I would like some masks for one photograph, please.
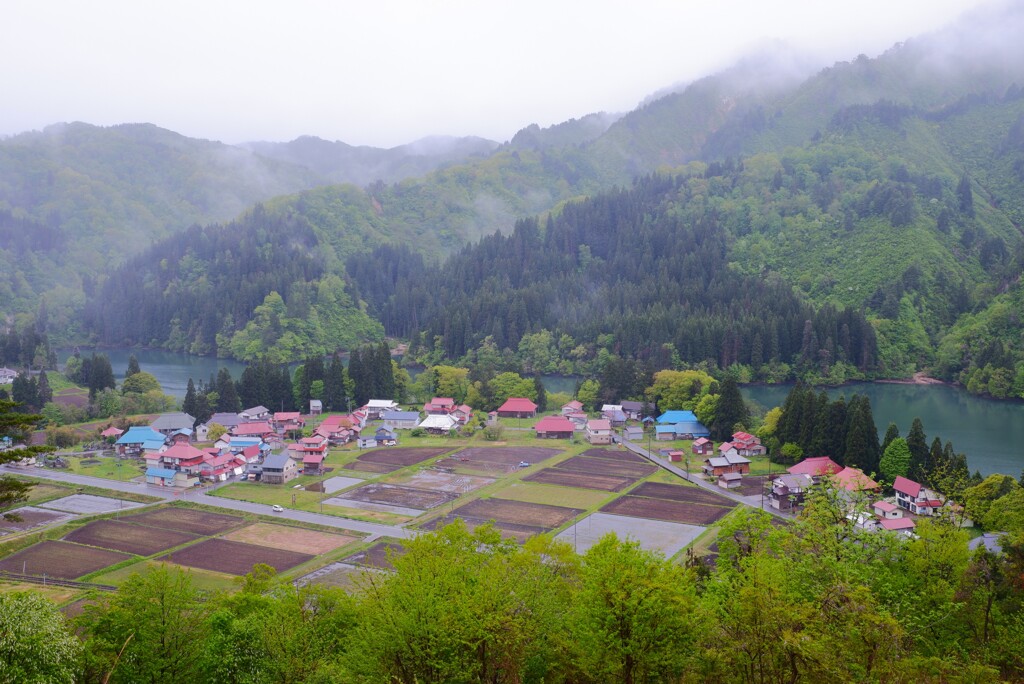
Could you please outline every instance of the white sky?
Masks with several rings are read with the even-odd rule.
[[[235,143],[250,140],[288,140],[306,134],[349,143],[389,147],[429,135],[475,135],[503,141],[531,122],[546,126],[597,111],[627,111],[653,91],[717,71],[766,40],[780,40],[821,56],[823,66],[861,54],[875,56],[897,42],[938,28],[986,0],[620,0],[474,0],[291,0],[273,3],[262,0],[180,0],[158,3],[139,0],[3,0],[0,11],[0,137],[64,121],[83,121],[98,125],[147,121],[189,136]]]

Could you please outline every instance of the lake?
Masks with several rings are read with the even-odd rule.
[[[857,383],[837,388],[825,388],[831,399],[844,395],[848,398],[855,393],[868,396],[881,439],[891,421],[896,423],[902,436],[906,436],[915,417],[922,419],[929,445],[935,436],[952,442],[957,452],[966,454],[970,471],[979,470],[983,477],[996,472],[1018,477],[1024,468],[1024,402],[998,401],[970,395],[965,390],[945,385],[920,385],[877,383]],[[748,386],[741,388],[744,396],[768,408],[782,405],[792,386]]]

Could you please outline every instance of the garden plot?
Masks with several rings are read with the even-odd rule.
[[[518,469],[520,463],[535,464],[549,459],[562,452],[561,449],[538,447],[470,447],[459,451],[437,463],[437,467],[456,469],[467,469],[479,472],[498,472],[503,473],[512,472]]]
[[[717,493],[694,486],[679,485],[651,482],[645,482],[630,492],[630,496],[643,497],[676,501],[699,503],[711,505],[724,506],[731,508],[735,505],[734,501]]]
[[[463,494],[493,483],[495,479],[486,477],[455,474],[432,469],[424,469],[392,483],[418,489]]]
[[[140,503],[114,498],[83,494],[75,494],[47,502],[39,505],[44,508],[85,515],[107,513],[135,508],[142,506]]]
[[[200,536],[180,531],[148,527],[115,520],[97,520],[71,532],[63,538],[67,541],[144,556],[149,556],[197,539]]]
[[[356,460],[345,465],[344,469],[357,470],[378,473],[386,473],[395,471],[438,456],[451,450],[447,448],[415,447],[391,447],[371,451],[359,455]]]
[[[647,459],[632,452],[622,449],[612,449],[595,448],[585,451],[580,455],[590,458],[600,458],[623,462],[632,462],[650,464]]]
[[[124,521],[155,527],[176,530],[206,536],[224,532],[244,522],[244,518],[228,515],[175,507],[168,507],[125,517]]]
[[[583,511],[581,509],[492,498],[475,500],[455,510],[450,514],[424,525],[424,529],[435,530],[457,519],[462,519],[471,529],[493,520],[497,528],[521,541],[535,535],[558,527]]]
[[[313,559],[314,555],[221,539],[210,539],[181,549],[160,559],[171,563],[234,575],[243,575],[249,573],[255,564],[268,564],[278,572],[282,572]]]
[[[72,519],[77,516],[69,513],[45,509],[33,506],[26,506],[7,512],[21,517],[20,521],[8,520],[0,516],[0,536],[16,532],[21,532],[48,525],[62,523]]]
[[[358,537],[322,532],[289,526],[266,523],[256,523],[224,535],[223,539],[290,551],[319,555],[323,554],[357,540]]]
[[[103,568],[132,558],[132,556],[113,551],[85,546],[63,541],[43,541],[19,552],[0,560],[0,571],[54,577],[65,579],[74,579],[94,572]]]
[[[617,459],[591,457],[579,455],[557,464],[556,469],[561,470],[579,472],[587,474],[608,475],[631,478],[635,481],[648,476],[657,471],[658,467],[652,464],[628,461]]]
[[[695,525],[707,526],[720,519],[730,511],[731,507],[711,505],[662,499],[657,499],[627,495],[602,507],[600,511],[613,514]]]
[[[367,548],[343,559],[343,563],[386,570],[395,570],[390,561],[392,557],[399,557],[407,552],[398,541],[385,541],[381,540]]]
[[[423,511],[442,505],[458,498],[459,494],[451,492],[435,491],[387,484],[371,483],[346,492],[344,497],[335,497],[324,503],[348,507],[357,507],[363,503],[398,507],[407,510],[414,510],[416,515]]]
[[[610,475],[599,475],[559,469],[555,467],[545,469],[523,478],[523,480],[542,484],[558,485],[611,492],[620,492],[637,481],[633,478]]]
[[[615,533],[619,538],[636,540],[644,550],[659,551],[667,557],[673,556],[699,536],[706,528],[701,526],[598,513],[594,513],[573,525],[557,535],[556,539],[573,545],[577,553],[584,553],[607,533]]]

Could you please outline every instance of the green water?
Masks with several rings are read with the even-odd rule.
[[[952,442],[956,451],[967,454],[969,467],[986,475],[998,472],[1018,477],[1024,468],[1024,402],[997,401],[970,395],[965,390],[943,385],[910,385],[879,383],[861,383],[826,390],[831,399],[843,395],[848,398],[855,393],[867,396],[871,403],[876,424],[881,438],[890,422],[895,422],[905,437],[915,416],[922,419],[929,445],[935,436]],[[782,404],[792,386],[748,386],[743,388],[744,396],[768,408]]]

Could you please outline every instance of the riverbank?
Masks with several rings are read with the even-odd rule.
[[[926,375],[922,370],[913,374],[912,378],[894,379],[881,379],[875,380],[876,383],[887,384],[916,385],[940,385],[955,386],[954,384],[935,378]]]

